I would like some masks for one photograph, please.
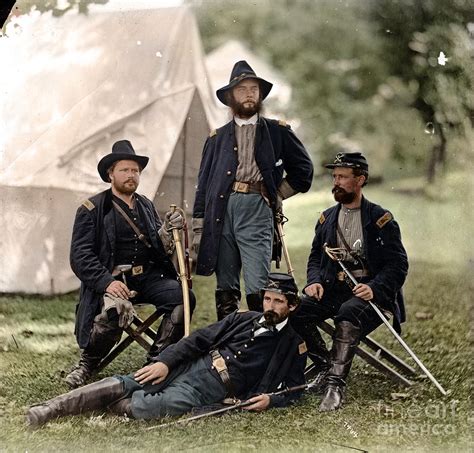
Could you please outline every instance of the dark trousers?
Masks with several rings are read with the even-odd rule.
[[[227,391],[221,380],[213,374],[205,358],[201,358],[194,361],[183,364],[171,371],[166,380],[162,383],[157,385],[150,384],[140,385],[131,375],[125,376],[114,376],[124,383],[124,390],[131,399],[131,408],[134,419],[148,419],[180,415],[190,411],[194,407],[202,407],[222,401],[226,395]]]
[[[319,337],[317,330],[317,323],[333,317],[336,324],[342,321],[349,321],[355,326],[361,329],[361,337],[366,336],[380,325],[382,321],[370,305],[365,301],[353,295],[349,287],[343,282],[337,282],[331,290],[325,291],[323,297],[320,301],[305,295],[301,298],[301,303],[297,310],[291,315],[291,323],[293,327],[303,338],[307,343],[309,351],[311,352],[312,339],[315,336]]]

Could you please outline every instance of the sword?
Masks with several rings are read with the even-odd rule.
[[[284,238],[285,234],[283,229],[283,225],[288,219],[280,212],[275,215],[277,225],[277,229],[280,240],[282,247],[284,258],[287,265],[287,273],[294,278],[295,278],[294,274],[294,270],[292,266],[287,246]]]
[[[370,299],[368,302],[392,334],[412,358],[421,369],[444,396],[448,394],[426,367],[406,343],[399,335],[388,321],[381,311]],[[329,248],[326,242],[323,246],[325,253],[333,260],[339,263],[340,266],[353,285],[357,285],[359,283],[345,265],[339,255],[345,250],[337,248]]]
[[[231,405],[211,411],[171,422],[158,425],[147,428],[145,430],[153,430],[153,429],[169,427],[179,425],[184,425],[188,423],[199,419],[221,414],[237,409],[238,409],[255,404],[250,399],[245,400],[241,401],[237,400],[235,404]],[[271,396],[278,395],[282,395],[302,390],[303,391],[309,390],[311,388],[316,385],[316,378],[308,383],[300,385],[287,388],[276,392],[271,393],[267,394]]]
[[[185,258],[183,247],[181,240],[181,235],[177,228],[171,228],[175,245],[178,260],[179,276],[181,282],[183,295],[184,319],[184,337],[189,336],[190,330],[190,321],[191,317],[189,295],[189,289],[186,271]],[[179,211],[183,217],[184,221],[186,219],[184,211],[171,203],[170,208],[172,212]]]

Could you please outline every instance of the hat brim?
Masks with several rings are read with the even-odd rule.
[[[229,106],[226,98],[226,93],[237,85],[244,80],[249,79],[254,79],[258,81],[260,85],[261,97],[263,101],[266,98],[270,92],[273,86],[273,84],[261,78],[257,77],[253,75],[245,75],[247,76],[240,77],[234,80],[227,85],[217,90],[216,94],[218,98],[224,105]]]
[[[359,168],[359,169],[368,171],[368,168],[363,166],[364,165],[349,163],[344,163],[336,164],[332,163],[334,164],[325,164],[324,167],[329,169],[340,168],[338,167],[353,168]]]
[[[142,170],[147,166],[150,157],[130,154],[124,153],[110,153],[102,158],[99,162],[97,168],[102,180],[105,182],[110,182],[108,173],[108,169],[116,162],[122,160],[130,160],[134,161],[138,163]]]

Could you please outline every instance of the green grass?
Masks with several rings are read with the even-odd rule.
[[[66,391],[62,378],[79,354],[73,335],[75,294],[55,298],[19,297],[0,297],[0,452],[85,451],[204,451],[208,452],[235,451],[352,451],[346,447],[377,451],[469,451],[472,446],[472,338],[471,277],[467,263],[470,252],[470,219],[468,207],[458,200],[459,174],[447,179],[442,196],[429,199],[417,191],[404,191],[402,186],[391,188],[367,187],[367,197],[389,208],[399,221],[410,258],[410,272],[405,289],[409,320],[404,327],[404,338],[450,394],[444,398],[427,379],[417,379],[409,390],[396,386],[357,357],[349,381],[347,401],[343,410],[328,414],[318,413],[319,397],[310,394],[294,407],[257,414],[237,413],[196,422],[185,427],[148,430],[154,423],[97,414],[63,419],[31,433],[24,426],[24,413],[27,406]],[[302,284],[314,225],[320,211],[332,203],[325,190],[290,199],[286,210],[290,221],[286,226],[287,238],[298,281]],[[214,279],[194,278],[198,304],[192,327],[197,328],[214,320],[213,297]],[[135,346],[126,351],[98,377],[128,372],[141,366],[143,359],[143,351]],[[406,354],[381,326],[373,336],[405,359]],[[422,319],[421,313],[428,314],[427,319]]]

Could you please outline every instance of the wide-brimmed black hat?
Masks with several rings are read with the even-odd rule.
[[[330,164],[326,164],[325,167],[332,169],[337,167],[358,168],[362,170],[369,171],[368,163],[366,159],[361,152],[339,152],[335,157],[334,162]]]
[[[277,292],[286,296],[290,302],[294,304],[299,302],[298,294],[298,290],[297,286],[293,277],[288,274],[280,273],[270,273],[266,284],[261,290],[262,298],[264,292],[267,291]]]
[[[145,168],[149,160],[149,157],[137,155],[130,141],[126,140],[120,140],[113,144],[111,153],[103,157],[99,162],[97,168],[102,180],[106,182],[111,182],[108,173],[108,169],[116,162],[122,160],[131,160],[136,161],[142,170]]]
[[[267,97],[272,88],[273,84],[263,79],[258,77],[248,63],[244,60],[237,62],[234,66],[231,73],[229,84],[217,90],[216,94],[218,98],[223,104],[228,105],[226,98],[226,92],[231,89],[237,85],[242,81],[246,79],[254,79],[258,80],[260,87],[260,92],[262,100]]]

